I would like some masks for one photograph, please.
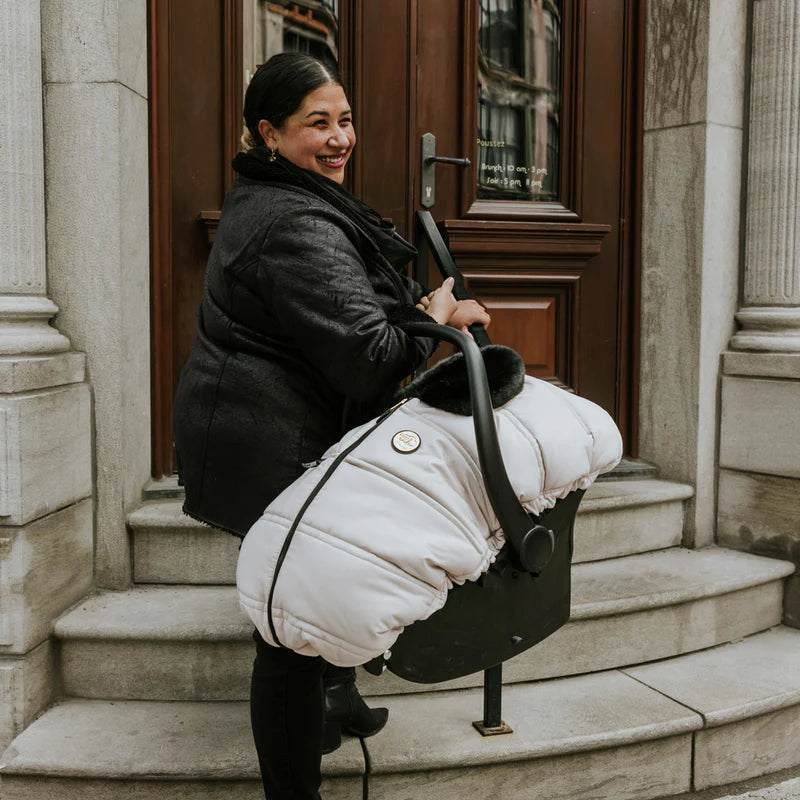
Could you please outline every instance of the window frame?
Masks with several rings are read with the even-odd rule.
[[[478,67],[480,0],[465,0],[464,7],[463,56],[462,73],[464,77],[462,92],[464,103],[462,150],[471,160],[470,166],[465,169],[460,191],[460,209],[462,218],[578,222],[582,221],[581,199],[582,165],[578,154],[582,152],[583,140],[583,83],[585,52],[585,22],[583,4],[577,0],[563,0],[562,43],[560,83],[561,99],[561,127],[559,139],[560,160],[557,195],[560,199],[543,201],[527,200],[477,199]]]

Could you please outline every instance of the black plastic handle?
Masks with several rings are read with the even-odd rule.
[[[408,322],[399,326],[409,334],[449,341],[459,347],[463,354],[467,370],[479,462],[488,497],[500,524],[523,569],[537,575],[548,562],[554,551],[554,537],[552,531],[534,523],[519,501],[509,481],[498,442],[488,381],[480,349],[474,340],[462,332],[433,322]]]
[[[431,213],[427,211],[416,211],[417,235],[416,239],[418,254],[417,281],[423,284],[427,283],[427,275],[420,274],[427,271],[428,254],[432,253],[442,276],[446,278],[450,277],[454,279],[453,295],[458,300],[464,300],[471,299],[461,275],[448,249]],[[482,324],[475,323],[469,326],[469,331],[480,347],[491,343],[485,328]]]

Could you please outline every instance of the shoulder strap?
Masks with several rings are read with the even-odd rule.
[[[404,399],[378,417],[373,425],[337,456],[333,463],[307,497],[295,518],[285,538],[274,569],[267,603],[268,623],[273,640],[277,646],[286,647],[279,640],[275,629],[272,612],[272,605],[278,577],[296,531],[306,511],[325,484],[345,458],[401,406],[408,401]]]

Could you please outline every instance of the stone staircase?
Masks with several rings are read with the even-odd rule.
[[[504,665],[503,717],[515,733],[483,739],[469,724],[482,713],[482,674],[428,687],[406,683],[389,674],[359,676],[362,693],[381,696],[392,712],[386,730],[362,745],[352,738],[323,760],[325,800],[361,798],[366,770],[372,800],[503,796],[504,800],[646,800],[725,784],[800,764],[800,631],[780,626],[784,579],[793,572],[792,564],[718,548],[691,551],[680,547],[684,504],[692,490],[669,482],[648,479],[601,482],[592,487],[582,505],[576,525],[572,615],[568,624],[542,643]],[[247,699],[252,649],[250,626],[238,608],[233,581],[238,542],[181,515],[179,498],[146,501],[130,518],[136,584],[129,591],[101,593],[85,599],[57,622],[63,698],[17,738],[2,759],[0,794],[5,800],[64,800],[238,799],[263,797],[249,730]]]

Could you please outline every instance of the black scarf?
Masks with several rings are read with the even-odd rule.
[[[396,232],[395,226],[381,218],[379,214],[340,185],[321,174],[298,167],[278,154],[273,162],[269,149],[262,145],[245,152],[239,152],[232,162],[233,169],[242,176],[250,179],[299,187],[317,195],[350,219],[379,253],[398,271],[406,274],[403,268],[416,253],[415,248]]]

